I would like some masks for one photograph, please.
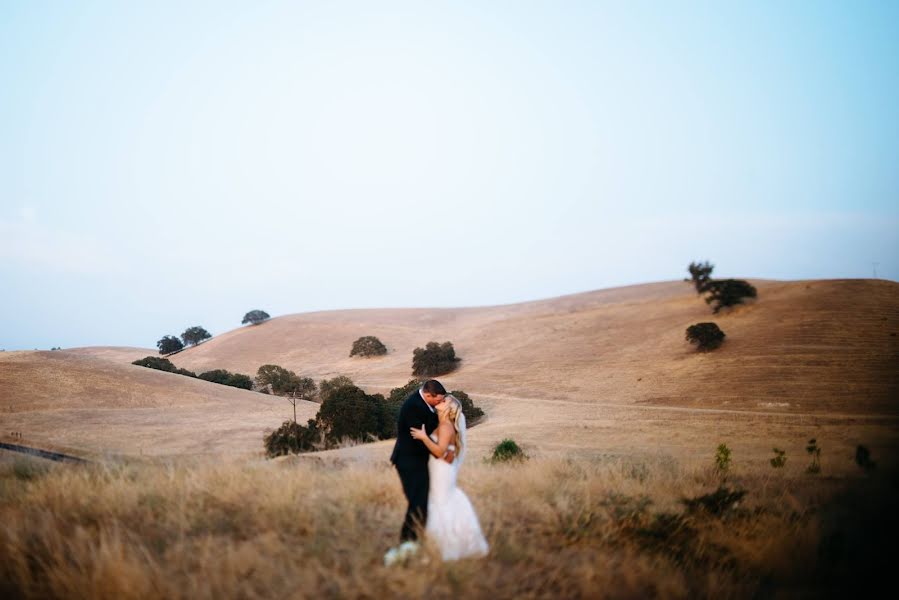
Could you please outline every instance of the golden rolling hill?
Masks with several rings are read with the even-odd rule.
[[[787,282],[755,281],[760,299],[716,316],[685,282],[666,282],[609,289],[514,305],[453,309],[411,309],[349,310],[287,315],[231,331],[170,357],[176,365],[197,372],[218,368],[254,375],[260,364],[275,363],[317,380],[342,373],[370,391],[385,392],[410,379],[412,349],[429,341],[452,341],[462,361],[457,371],[440,379],[451,389],[465,389],[488,414],[471,433],[471,448],[481,452],[503,437],[515,437],[536,453],[582,453],[610,455],[669,455],[700,460],[723,439],[745,454],[764,455],[774,444],[800,452],[805,439],[816,435],[846,454],[858,443],[893,447],[899,402],[899,284],[880,280],[816,280]],[[238,451],[259,452],[263,430],[279,425],[292,409],[283,400],[132,366],[128,362],[154,352],[132,348],[87,348],[53,353],[8,353],[0,358],[4,434],[12,425],[68,446],[133,452],[135,437],[158,453]],[[701,321],[716,321],[728,336],[724,346],[711,353],[698,353],[683,339],[686,326]],[[389,348],[388,356],[369,359],[348,357],[352,342],[362,335],[377,335]],[[383,458],[391,445],[389,441],[337,451],[339,455]],[[305,405],[300,419],[315,413],[315,406]]]

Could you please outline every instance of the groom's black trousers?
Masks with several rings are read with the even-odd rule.
[[[418,540],[418,527],[424,527],[427,520],[427,511],[429,484],[429,476],[427,462],[415,461],[402,461],[395,465],[401,481],[404,493],[408,501],[408,506],[400,535],[401,541]]]

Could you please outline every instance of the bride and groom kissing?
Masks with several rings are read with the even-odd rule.
[[[385,565],[391,565],[417,553],[420,547],[419,536],[423,529],[429,539],[438,547],[443,560],[452,560],[487,555],[488,547],[475,512],[467,496],[456,485],[457,474],[466,452],[466,424],[460,401],[448,393],[440,382],[432,379],[427,381],[406,399],[399,412],[397,438],[390,460],[397,470],[408,505],[401,531],[401,545],[385,554]]]

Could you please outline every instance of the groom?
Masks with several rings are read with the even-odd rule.
[[[443,401],[447,392],[440,382],[432,379],[427,381],[407,398],[400,409],[397,426],[397,438],[390,461],[397,469],[408,504],[401,532],[401,542],[418,541],[416,526],[424,526],[427,519],[427,513],[429,482],[428,461],[430,453],[425,445],[410,435],[410,429],[421,429],[422,424],[429,435],[438,427],[438,417],[434,408]]]

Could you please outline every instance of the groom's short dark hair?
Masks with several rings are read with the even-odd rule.
[[[428,379],[422,386],[422,391],[433,395],[445,395],[447,394],[446,390],[442,384],[438,381],[433,379]]]

